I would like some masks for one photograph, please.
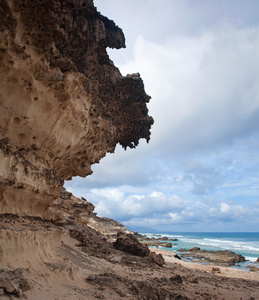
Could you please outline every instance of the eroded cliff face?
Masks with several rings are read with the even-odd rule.
[[[123,256],[118,252],[102,233],[108,237],[125,227],[115,222],[97,217],[93,214],[94,206],[85,199],[75,197],[63,188],[64,180],[68,180],[75,176],[86,176],[92,174],[91,165],[98,162],[108,152],[113,152],[118,143],[125,148],[135,148],[142,137],[149,141],[153,119],[149,117],[146,105],[150,97],[145,93],[143,83],[138,73],[123,77],[108,56],[106,51],[106,47],[117,48],[125,47],[125,39],[121,29],[97,11],[92,1],[74,0],[70,1],[56,0],[2,0],[0,4],[0,241],[0,298],[11,296],[20,297],[26,292],[26,299],[78,299],[83,296],[88,299],[95,299],[96,288],[86,283],[85,279],[92,272],[111,268],[112,264],[121,262]],[[50,286],[58,287],[59,281],[61,288],[58,293],[49,290]],[[71,296],[71,291],[80,288],[79,293]],[[147,263],[153,263],[152,258],[147,258]],[[99,263],[105,259],[104,265]],[[86,286],[87,293],[83,292]]]
[[[137,146],[140,138],[144,138],[148,141],[150,137],[150,130],[153,120],[149,115],[146,105],[150,97],[145,93],[142,80],[138,73],[123,77],[107,55],[106,48],[125,48],[125,40],[122,30],[96,10],[91,0],[84,1],[80,0],[67,1],[57,0],[3,0],[0,6],[0,151],[0,198],[0,213],[17,213],[43,215],[53,201],[53,195],[58,196],[65,180],[70,179],[74,176],[86,176],[91,174],[91,165],[98,162],[108,152],[113,152],[117,143],[121,144],[124,148]]]

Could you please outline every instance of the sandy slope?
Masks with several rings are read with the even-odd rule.
[[[5,235],[5,241],[10,241],[0,245],[0,263],[5,272],[19,268],[20,278],[16,278],[13,282],[22,278],[30,285],[30,289],[23,291],[21,298],[34,300],[51,299],[66,299],[71,300],[94,299],[191,299],[258,299],[259,291],[259,273],[251,272],[247,273],[229,268],[220,268],[220,274],[212,274],[212,267],[179,261],[173,257],[171,252],[156,250],[156,252],[163,253],[166,263],[161,267],[144,257],[137,257],[114,249],[111,243],[105,241],[99,233],[92,229],[84,227],[82,235],[73,238],[70,231],[79,232],[83,229],[77,225],[57,225],[53,223],[34,219],[19,218],[14,221],[7,218],[2,218],[1,238]],[[0,299],[14,299],[14,296],[1,295]]]

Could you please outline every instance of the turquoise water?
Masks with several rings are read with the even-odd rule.
[[[142,233],[149,237],[154,237],[159,238],[159,236],[165,236],[169,238],[176,238],[179,240],[171,243],[178,243],[171,248],[163,248],[170,251],[175,251],[181,248],[185,248],[188,249],[194,247],[199,247],[205,250],[229,250],[242,255],[246,258],[247,262],[241,264],[241,266],[250,265],[256,261],[259,256],[259,233],[195,233],[168,233],[161,233],[157,234],[149,233]],[[257,266],[259,265],[257,262]]]

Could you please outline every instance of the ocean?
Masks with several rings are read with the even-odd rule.
[[[160,248],[170,251],[175,251],[179,249],[184,248],[188,249],[194,247],[199,247],[203,250],[229,250],[242,255],[246,258],[247,262],[238,264],[238,268],[245,268],[249,265],[255,265],[259,266],[259,263],[254,263],[259,257],[259,233],[222,233],[223,232],[217,233],[192,233],[175,233],[169,232],[171,233],[141,233],[149,237],[153,237],[158,238],[161,236],[165,236],[169,238],[174,238],[179,240],[171,243],[177,243],[177,245],[173,245],[172,248]]]

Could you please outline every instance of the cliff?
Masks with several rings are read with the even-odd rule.
[[[209,275],[191,271],[176,264],[164,266],[165,261],[161,255],[152,252],[132,235],[126,234],[127,230],[123,225],[110,219],[97,217],[93,212],[94,206],[85,199],[75,197],[63,188],[64,181],[76,176],[86,176],[91,174],[91,165],[98,162],[108,152],[113,152],[117,143],[126,148],[135,148],[141,138],[149,140],[153,119],[149,116],[146,105],[150,98],[144,91],[144,86],[139,74],[134,74],[123,77],[107,55],[106,48],[125,48],[125,39],[121,29],[112,21],[101,15],[90,0],[1,0],[0,5],[0,285],[0,300],[19,298],[35,300],[50,299],[64,299],[68,300],[83,299],[193,299],[194,294],[200,299],[228,298],[237,299],[247,296],[247,290],[242,290],[242,280],[231,283],[224,278],[217,281],[216,290]],[[249,281],[250,297],[257,292],[258,283]],[[116,234],[118,238],[114,244],[110,241]],[[209,288],[213,298],[207,298]],[[233,289],[238,297],[233,297]]]
[[[76,176],[84,177],[91,174],[91,165],[97,163],[109,152],[113,152],[118,143],[125,149],[137,147],[140,138],[150,140],[150,129],[154,119],[148,115],[147,102],[151,99],[145,92],[143,82],[138,73],[124,77],[109,58],[106,51],[107,47],[119,49],[125,46],[125,40],[122,30],[113,22],[99,13],[91,0],[74,0],[70,1],[56,0],[5,0],[0,2],[0,241],[0,298],[6,299],[23,296],[28,299],[78,299],[86,278],[89,274],[105,269],[100,259],[105,260],[107,268],[112,262],[120,262],[123,257],[105,237],[102,233],[109,236],[127,228],[117,222],[104,218],[100,218],[93,214],[94,206],[85,199],[75,197],[63,188],[64,181]],[[95,287],[91,291],[87,299],[94,298]],[[80,289],[79,293],[69,296],[73,289]],[[154,264],[154,259],[150,257],[146,260]]]
[[[91,165],[98,162],[108,152],[113,152],[117,143],[126,149],[137,147],[140,138],[150,139],[150,127],[154,121],[148,114],[146,104],[150,98],[144,91],[144,85],[138,73],[123,77],[105,52],[107,47],[119,49],[125,46],[125,39],[122,31],[114,22],[103,16],[97,11],[91,0],[84,1],[38,0],[6,0],[1,2],[0,11],[0,154],[1,167],[0,172],[1,193],[0,212],[42,216],[53,201],[53,196],[58,196],[65,180],[69,180],[74,176],[86,176],[92,174]]]

